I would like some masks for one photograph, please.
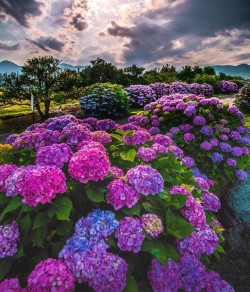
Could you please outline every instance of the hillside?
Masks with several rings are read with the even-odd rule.
[[[241,64],[236,66],[226,65],[217,65],[213,66],[216,72],[216,74],[219,74],[221,72],[226,74],[227,75],[236,76],[240,76],[246,79],[249,79],[250,77],[250,65],[246,64]]]
[[[9,74],[13,72],[17,73],[21,73],[21,66],[19,66],[16,64],[10,61],[6,60],[0,62],[0,73],[5,73]]]

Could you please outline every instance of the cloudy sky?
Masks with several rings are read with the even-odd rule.
[[[21,65],[29,58],[44,55],[51,55],[73,65],[85,65],[98,57],[114,63],[118,66],[126,66],[134,64],[142,65],[148,68],[158,67],[163,64],[169,63],[179,66],[187,64],[193,65],[197,64],[202,65],[250,63],[250,0],[0,0],[0,61],[7,59]]]

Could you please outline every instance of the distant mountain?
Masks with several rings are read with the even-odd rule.
[[[217,65],[212,67],[216,70],[216,74],[219,74],[219,72],[225,73],[227,75],[236,76],[240,76],[246,79],[249,79],[250,77],[250,65],[246,64],[241,64],[236,66],[226,65]]]
[[[78,70],[82,70],[86,67],[84,66],[75,66],[68,64],[64,63],[60,63],[62,64],[59,64],[59,67],[63,69],[77,70],[80,69]]]
[[[9,74],[13,72],[17,73],[21,73],[21,69],[22,67],[10,61],[5,60],[1,62],[0,63],[0,73],[5,73]]]
[[[13,72],[17,73],[21,73],[21,69],[22,67],[10,61],[6,60],[0,62],[0,75],[1,73],[5,73],[9,74]],[[62,64],[59,64],[59,67],[63,69],[78,70],[82,70],[86,67],[84,66],[75,66],[68,64],[64,63],[60,63]]]

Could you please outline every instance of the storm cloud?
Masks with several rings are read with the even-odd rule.
[[[246,0],[230,1],[230,6],[227,0],[212,0],[208,1],[192,0],[186,0],[174,6],[167,6],[162,9],[152,10],[140,16],[136,19],[136,25],[129,27],[123,27],[113,21],[107,31],[111,35],[115,37],[122,37],[128,39],[124,47],[123,55],[126,62],[131,63],[136,62],[139,58],[141,64],[150,62],[154,62],[162,58],[171,57],[179,58],[185,56],[185,54],[194,51],[198,51],[206,47],[203,43],[204,39],[218,36],[219,35],[225,36],[230,35],[232,30],[243,30],[244,34],[237,35],[232,39],[232,43],[228,42],[228,46],[233,46],[243,42],[250,38],[250,20],[249,16],[250,6],[250,1]]]
[[[7,43],[0,42],[0,50],[12,51],[15,50],[19,49],[20,45],[18,43],[13,45],[5,44]]]
[[[37,46],[41,49],[45,51],[50,51],[50,49],[55,50],[61,52],[65,44],[63,41],[60,41],[55,38],[51,36],[47,36],[49,37],[41,37],[36,40],[25,39],[27,40],[31,43]]]
[[[42,14],[42,10],[41,10],[44,5],[41,1],[35,0],[1,0],[0,3],[0,14],[5,14],[12,17],[21,25],[25,27],[29,27],[29,19],[32,17],[39,16]]]

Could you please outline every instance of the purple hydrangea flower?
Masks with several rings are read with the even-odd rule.
[[[235,159],[229,158],[226,160],[227,165],[231,167],[235,167],[237,165],[237,161]]]
[[[19,238],[19,231],[18,226],[16,221],[13,221],[12,223],[4,225],[0,225],[0,259],[7,257],[12,256],[17,252],[17,241]]]
[[[132,133],[125,133],[124,137],[123,138],[125,144],[130,145],[141,145],[145,143],[149,140],[150,140],[151,136],[149,132],[145,130],[138,130],[131,134]]]
[[[214,272],[209,272],[211,273],[206,273],[205,280],[204,278],[205,287],[205,291],[210,292],[218,291],[233,292],[235,291],[232,286],[229,285],[226,281],[222,280],[218,273]]]
[[[146,147],[140,147],[139,149],[138,147],[137,153],[137,157],[141,159],[142,161],[147,162],[154,160],[157,156],[157,152],[154,149]]]
[[[185,142],[189,142],[195,139],[195,138],[194,134],[190,133],[186,133],[183,135],[183,139]]]
[[[232,151],[232,146],[225,142],[220,142],[219,146],[222,152],[224,152],[228,153]]]
[[[210,211],[214,212],[218,212],[221,207],[221,205],[220,201],[218,197],[212,193],[207,192],[203,192],[201,196],[201,198],[203,201],[203,205],[204,209]]]
[[[187,168],[191,168],[194,167],[195,164],[194,159],[188,156],[186,156],[182,158],[183,163],[185,164]]]
[[[179,264],[170,259],[168,259],[168,263],[169,264],[165,265],[160,264],[157,260],[153,259],[151,263],[150,268],[148,272],[148,277],[150,281],[153,291],[157,291],[161,292],[166,291],[177,292],[181,286],[182,282],[181,281],[181,276]]]
[[[195,200],[192,196],[187,196],[187,200],[184,207],[183,206],[182,213],[183,215],[193,226],[198,228],[198,227],[202,228],[206,223],[206,219],[204,210],[201,204]]]
[[[130,217],[126,217],[120,221],[119,224],[118,230],[115,232],[115,236],[118,240],[117,245],[122,251],[131,251],[135,253],[139,252],[144,239],[143,230],[139,219],[137,218]]]
[[[139,165],[133,168],[132,168],[127,172],[126,177],[127,180],[130,185],[139,193],[146,196],[149,195],[154,195],[159,193],[163,191],[164,185],[164,181],[162,177],[158,171],[149,166],[145,165]]]
[[[148,235],[152,237],[156,237],[160,235],[163,231],[163,227],[162,220],[155,214],[143,214],[141,217],[141,224],[143,228]]]
[[[243,148],[239,147],[236,146],[232,148],[232,152],[233,156],[238,157],[240,157],[243,153],[242,149]]]
[[[202,134],[206,136],[212,136],[214,134],[214,130],[208,126],[203,126],[200,131],[201,133]]]
[[[248,176],[246,171],[245,171],[241,169],[240,169],[236,171],[235,172],[235,177],[239,180],[243,180],[247,179],[247,175]]]
[[[117,125],[113,120],[109,119],[102,119],[104,120],[99,120],[96,125],[96,130],[99,131],[109,131],[113,130],[117,128]]]
[[[194,180],[200,187],[203,191],[208,191],[210,187],[209,186],[209,185],[203,178],[199,177],[195,177]]]
[[[184,155],[183,151],[178,147],[176,146],[169,146],[168,148],[169,152],[175,154],[173,155],[179,159],[181,159]]]
[[[206,124],[206,119],[202,116],[196,116],[195,118],[194,116],[193,123],[194,125],[198,125],[202,126]]]
[[[210,151],[211,150],[213,146],[209,143],[209,142],[205,141],[200,144],[200,148],[206,151]]]
[[[10,279],[6,279],[1,282],[0,283],[0,291],[7,292],[26,292],[26,289],[22,289],[19,282],[18,278],[12,278]]]
[[[223,155],[222,154],[218,152],[214,152],[212,155],[212,161],[215,163],[219,163],[219,162],[223,161]]]
[[[173,142],[171,138],[168,136],[160,134],[156,134],[158,135],[153,136],[152,143],[157,143],[166,147],[170,146]]]
[[[0,164],[0,192],[2,192],[6,191],[5,183],[7,179],[17,168],[17,166],[15,165],[6,164],[2,164],[1,166]]]
[[[196,113],[196,107],[192,106],[189,106],[185,108],[184,113],[186,116],[191,117],[195,115]]]
[[[125,175],[124,174],[122,170],[122,169],[119,168],[114,166],[110,166],[110,170],[109,170],[113,178],[116,179],[121,177]]]
[[[110,182],[107,186],[107,193],[106,197],[107,203],[111,204],[114,208],[116,210],[118,210],[126,205],[129,209],[130,208],[136,204],[140,198],[140,194],[122,180],[121,179],[117,179],[115,180]]]
[[[107,144],[112,142],[112,138],[111,137],[107,132],[103,131],[94,131],[96,132],[92,132],[92,140],[98,142],[102,144]]]

